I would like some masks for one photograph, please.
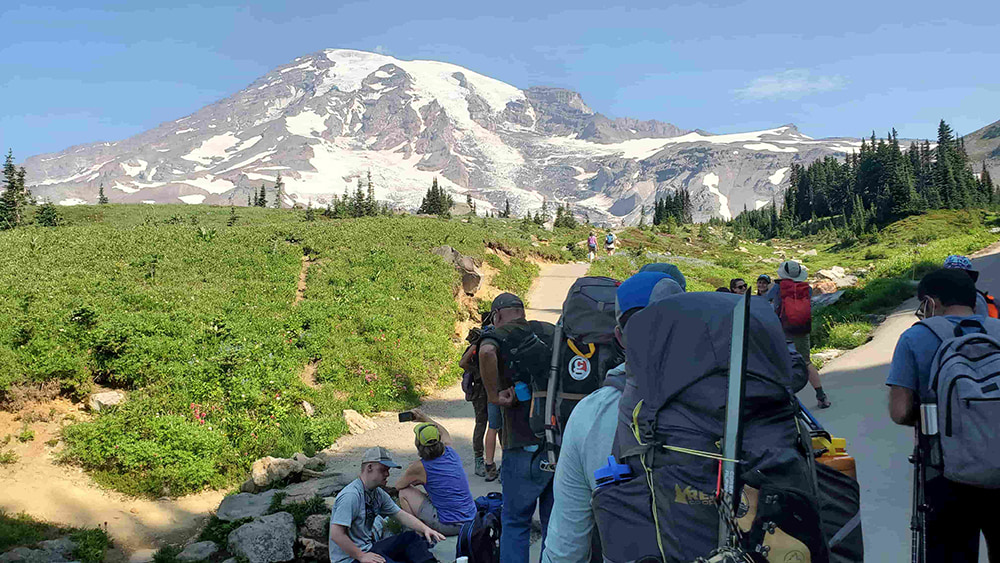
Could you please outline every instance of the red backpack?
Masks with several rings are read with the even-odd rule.
[[[985,300],[987,304],[988,310],[988,316],[992,318],[1000,318],[1000,312],[996,303],[995,299],[992,295],[985,291],[979,291]]]
[[[792,280],[782,279],[779,284],[780,288],[780,303],[778,313],[783,328],[788,335],[802,335],[809,334],[811,330],[811,310],[810,287],[806,282],[796,282]]]

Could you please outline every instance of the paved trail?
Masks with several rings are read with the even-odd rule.
[[[474,410],[471,403],[466,402],[460,385],[454,385],[437,393],[426,400],[421,407],[426,413],[447,428],[454,438],[455,448],[462,459],[474,497],[502,489],[498,481],[489,483],[474,475],[474,454],[471,442],[475,424]],[[418,459],[414,446],[413,423],[399,423],[395,413],[384,413],[375,419],[377,428],[360,435],[345,436],[335,444],[338,454],[332,465],[344,473],[355,473],[362,453],[368,447],[380,445],[389,449],[396,461],[404,466]],[[586,275],[588,264],[544,264],[528,296],[529,307],[526,311],[528,319],[555,322],[558,318],[562,303],[572,283],[579,277]],[[454,560],[455,538],[450,538],[435,547],[434,552],[441,561]],[[532,560],[537,560],[540,555],[540,541],[532,544]],[[399,472],[394,470],[389,482],[393,483]],[[498,446],[497,462],[501,452]]]
[[[909,558],[910,535],[909,524],[911,499],[912,467],[908,461],[913,445],[913,430],[896,425],[888,418],[886,380],[893,351],[900,334],[917,321],[913,313],[918,305],[914,297],[896,310],[876,332],[872,341],[830,362],[822,371],[824,387],[830,395],[833,405],[830,409],[822,411],[814,410],[815,400],[810,386],[799,395],[803,402],[832,434],[846,438],[849,452],[857,461],[857,469],[862,495],[862,516],[866,561],[903,561]],[[974,260],[981,273],[979,286],[995,294],[1000,287],[1000,254],[992,253]],[[981,550],[981,561],[986,561],[985,546]]]

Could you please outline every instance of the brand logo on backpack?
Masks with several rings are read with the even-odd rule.
[[[591,364],[588,358],[577,355],[570,360],[568,371],[570,375],[574,380],[581,381],[587,378],[591,371]]]

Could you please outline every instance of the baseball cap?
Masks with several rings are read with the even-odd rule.
[[[422,423],[414,426],[414,432],[420,444],[424,446],[430,446],[439,442],[441,438],[440,432],[437,426],[431,423]]]
[[[362,464],[374,462],[379,463],[389,468],[400,468],[401,466],[393,461],[389,452],[384,447],[376,446],[366,450],[362,460]]]
[[[678,283],[673,279],[668,277],[656,283],[650,293],[648,304],[652,304],[676,294],[684,293],[684,291]]]
[[[949,255],[945,260],[942,268],[949,269],[965,270],[972,278],[974,282],[978,281],[979,272],[975,270],[971,260],[965,256],[959,255]]]
[[[497,296],[493,301],[491,307],[491,312],[495,312],[502,309],[511,308],[523,308],[524,306],[523,301],[517,296],[511,293],[504,292]]]
[[[620,320],[624,313],[634,308],[647,307],[652,292],[657,283],[665,279],[672,279],[668,275],[662,272],[647,271],[637,273],[621,283],[616,291],[615,312],[616,320]]]
[[[772,281],[770,276],[766,274],[760,274],[762,275],[758,276],[757,281],[765,280],[765,281],[769,283]]]
[[[686,291],[686,279],[682,273],[676,265],[669,263],[650,263],[643,266],[638,272],[662,272],[670,277],[679,285],[682,290]]]

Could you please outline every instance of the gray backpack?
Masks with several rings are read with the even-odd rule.
[[[1000,343],[998,330],[986,330],[986,325],[975,319],[964,319],[957,325],[944,318],[929,318],[920,322],[942,340],[932,363],[929,385],[921,399],[921,419],[922,431],[925,435],[938,437],[933,442],[931,465],[940,465],[946,478],[953,481],[983,488],[1000,489]],[[977,328],[983,331],[963,334],[964,328]]]

